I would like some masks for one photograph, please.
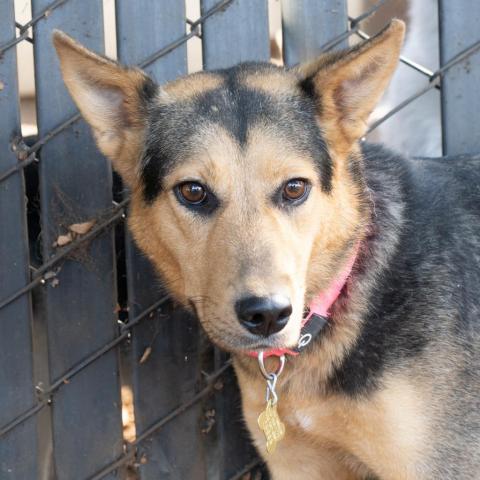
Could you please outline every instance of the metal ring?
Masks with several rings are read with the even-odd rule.
[[[298,348],[300,349],[303,348],[308,345],[311,341],[313,337],[312,334],[308,333],[306,333],[300,337],[297,347]]]
[[[265,379],[270,380],[271,378],[271,374],[273,373],[278,377],[282,372],[284,368],[286,359],[284,354],[278,357],[280,362],[280,364],[276,372],[270,372],[270,373],[266,371],[264,363],[264,351],[260,351],[258,355],[258,361],[260,370]]]

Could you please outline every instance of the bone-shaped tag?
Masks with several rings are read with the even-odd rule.
[[[285,435],[285,427],[279,417],[277,410],[277,405],[272,402],[272,400],[268,400],[265,411],[260,414],[258,418],[258,425],[264,433],[266,438],[266,449],[268,453],[273,453],[277,444]]]

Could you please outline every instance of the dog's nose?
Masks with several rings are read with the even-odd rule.
[[[247,297],[237,301],[235,307],[236,312],[241,324],[247,328],[251,332],[258,335],[267,336],[271,335],[281,330],[287,323],[292,312],[292,307],[290,301],[287,297],[280,295],[275,295],[267,297]]]

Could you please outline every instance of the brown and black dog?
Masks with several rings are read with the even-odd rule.
[[[242,395],[244,417],[258,450],[265,458],[274,480],[342,480],[375,478],[390,480],[480,479],[479,323],[480,307],[480,172],[467,163],[456,166],[440,161],[409,161],[378,147],[360,143],[369,115],[382,94],[396,66],[404,34],[403,22],[394,21],[372,40],[344,52],[321,57],[310,64],[289,70],[262,63],[247,63],[225,70],[197,73],[159,87],[143,73],[92,53],[61,32],[53,34],[65,82],[85,119],[91,124],[100,150],[111,160],[131,192],[130,228],[138,244],[155,265],[174,297],[196,313],[211,341],[232,353]],[[298,356],[290,356],[276,386],[278,415],[285,426],[285,436],[269,456],[256,418],[265,408],[265,381],[251,352],[296,347],[306,306],[336,280],[352,257],[355,264],[330,310],[327,324]],[[266,369],[275,370],[279,359],[266,359]]]

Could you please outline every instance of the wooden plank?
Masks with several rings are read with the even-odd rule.
[[[268,5],[266,0],[234,0],[228,7],[209,18],[202,28],[202,38],[204,61],[204,68],[210,70],[226,68],[243,61],[269,61],[270,56],[269,45],[268,12]],[[201,10],[203,14],[218,3],[218,0],[201,0]]]
[[[480,82],[480,51],[478,51],[446,71],[442,84],[441,96],[442,102],[443,154],[448,155],[467,153],[476,153],[480,151],[480,139],[476,119],[480,110],[480,90],[478,86]],[[441,65],[444,65],[465,49],[469,47],[480,40],[480,30],[478,26],[480,21],[480,2],[473,2],[466,0],[454,2],[446,0],[440,0],[439,7],[440,19],[440,53]]]
[[[162,315],[156,314],[140,323],[132,331],[132,374],[135,410],[136,434],[140,435],[150,426],[193,396],[200,376],[199,351],[197,344],[198,326],[195,320],[178,311],[174,313],[169,309],[163,309]],[[171,0],[161,2],[116,0],[118,57],[125,64],[138,64],[155,52],[185,35],[185,3]],[[139,456],[147,461],[139,466],[141,480],[166,479],[174,480],[187,479],[206,479],[203,450],[198,436],[201,405],[190,408],[139,445]],[[151,266],[129,239],[127,243],[127,260],[129,307],[130,318],[134,317],[153,304],[163,295],[158,280]],[[159,84],[187,73],[186,45],[181,45],[145,69]],[[145,363],[140,364],[139,361],[147,347],[153,348],[151,354]]]
[[[269,36],[267,2],[262,0],[236,0],[225,10],[208,19],[202,28],[204,69],[209,70],[228,67],[244,61],[269,61]],[[216,437],[215,442],[210,441],[209,452],[209,478],[226,479],[238,472],[255,457],[256,453],[250,443],[242,418],[239,392],[233,372],[222,380],[223,387],[215,396],[213,403],[205,402],[205,409],[213,408],[216,413],[215,418],[216,422],[215,427]],[[227,356],[221,352],[216,351],[214,364],[217,369],[225,362]],[[201,0],[202,13],[213,7],[217,2],[213,0]]]
[[[281,0],[284,59],[285,65],[291,66],[303,61],[308,61],[320,54],[322,48],[335,37],[347,31],[348,26],[347,7],[347,0],[325,0],[321,2],[317,0]],[[338,44],[335,48],[345,48],[349,42],[344,41]]]
[[[70,368],[113,338],[117,333],[115,313],[116,295],[113,232],[109,230],[63,264],[58,277],[58,285],[49,284],[44,291],[45,315],[48,333],[49,363],[51,381],[55,380]],[[58,480],[82,479],[87,478],[122,454],[122,440],[121,409],[117,352],[110,351],[76,376],[56,393],[52,409],[55,469]],[[98,152],[89,129],[83,121],[79,121],[55,137],[41,149],[40,177],[42,236],[44,262],[55,253],[54,243],[58,235],[65,232],[69,224],[93,219],[111,207],[112,185],[110,166]],[[51,32],[55,27],[63,30],[91,49],[104,51],[102,1],[68,0],[35,26],[35,67],[37,98],[38,126],[40,138],[74,114],[76,110],[62,81],[58,63],[51,41]],[[32,6],[34,16],[50,5],[50,0],[33,0]],[[118,478],[115,473],[105,478]]]
[[[34,405],[36,401],[34,391],[31,328],[32,317],[30,297],[27,293],[0,311],[0,412],[0,429]],[[26,221],[23,172],[20,171],[0,183],[0,299],[4,300],[29,282],[29,271],[28,235]],[[19,100],[17,82],[16,47],[5,52],[0,61],[0,173],[17,164],[17,159],[11,148],[13,139],[20,136]],[[33,416],[0,439],[0,479],[13,480],[24,478],[37,478],[37,456],[36,425],[37,417]],[[0,2],[0,46],[15,37],[14,0]]]

